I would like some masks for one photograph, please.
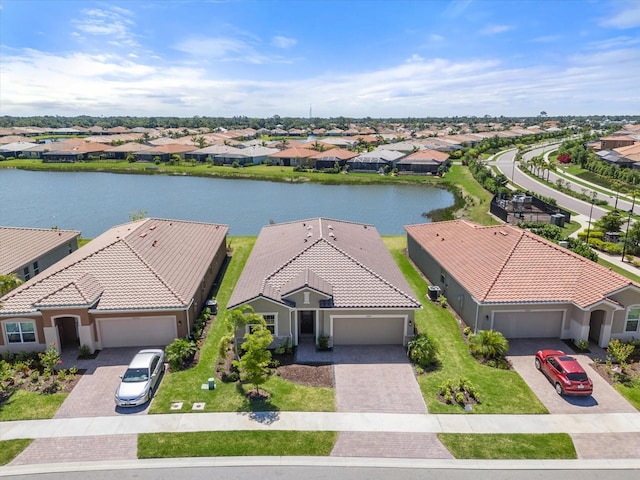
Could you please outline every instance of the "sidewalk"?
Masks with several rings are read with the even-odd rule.
[[[231,413],[197,413],[132,416],[75,418],[5,422],[0,423],[0,440],[24,438],[54,438],[169,432],[226,431],[250,430],[376,432],[478,433],[558,433],[581,434],[608,433],[640,433],[640,413],[533,415],[479,415],[467,414],[453,415],[431,414],[394,414],[306,412],[235,412]]]

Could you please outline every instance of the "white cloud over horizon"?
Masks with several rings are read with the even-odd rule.
[[[479,2],[455,2],[439,16],[455,19],[451,24],[430,23],[428,31],[403,26],[407,38],[400,38],[392,31],[373,49],[367,24],[349,40],[338,38],[331,23],[312,20],[305,29],[285,28],[292,23],[283,18],[282,24],[272,27],[267,19],[252,23],[248,17],[236,24],[224,16],[205,27],[163,33],[156,18],[147,18],[150,12],[131,11],[137,3],[124,2],[127,8],[93,2],[68,17],[69,37],[78,39],[78,46],[57,51],[40,44],[19,43],[0,46],[0,107],[3,115],[65,115],[214,116],[306,116],[311,103],[316,116],[381,117],[476,115],[534,116],[543,109],[551,115],[640,114],[640,91],[636,84],[640,74],[640,38],[631,30],[635,20],[619,20],[620,12],[635,12],[632,1],[592,25],[575,32],[537,29],[534,35],[527,35],[517,18],[505,22],[484,8],[482,21],[476,22],[472,15]],[[173,6],[170,2],[156,5],[150,1],[151,13]],[[237,8],[242,2],[221,3],[227,9]],[[322,28],[313,34],[316,24]]]

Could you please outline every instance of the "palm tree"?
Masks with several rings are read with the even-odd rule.
[[[23,280],[18,277],[15,273],[11,273],[6,275],[0,275],[0,296],[3,296],[23,283]]]

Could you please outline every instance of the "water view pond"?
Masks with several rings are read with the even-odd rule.
[[[294,184],[245,180],[218,179],[182,176],[140,175],[81,172],[38,172],[2,169],[0,173],[0,225],[81,230],[83,237],[93,238],[114,225],[129,221],[129,213],[141,210],[148,211],[147,216],[227,224],[232,236],[257,235],[262,227],[272,222],[277,223],[321,216],[335,219],[373,224],[381,234],[392,235],[404,234],[403,225],[430,221],[421,214],[429,211],[453,205],[454,196],[446,190],[430,186],[394,185],[325,185],[306,183]]]

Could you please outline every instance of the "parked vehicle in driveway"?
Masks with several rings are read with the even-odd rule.
[[[164,370],[164,352],[159,349],[140,350],[130,363],[125,373],[121,377],[121,382],[115,393],[115,402],[117,406],[125,407],[142,405],[150,400],[161,376]]]
[[[575,357],[570,356],[559,350],[541,350],[536,353],[535,358],[535,366],[545,374],[553,384],[556,391],[559,395],[591,395],[593,391],[593,383]]]

